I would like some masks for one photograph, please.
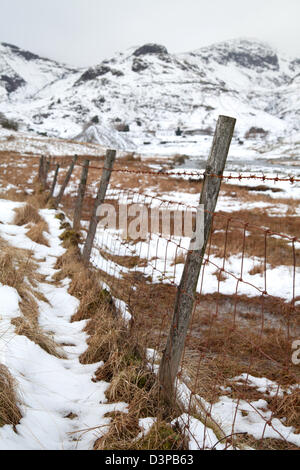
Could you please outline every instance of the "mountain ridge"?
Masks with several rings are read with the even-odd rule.
[[[263,128],[267,135],[286,135],[300,130],[300,101],[299,97],[300,75],[300,59],[287,57],[260,41],[242,38],[221,42],[188,52],[176,54],[170,53],[164,46],[152,43],[130,48],[113,56],[92,67],[78,68],[67,66],[6,43],[0,43],[0,111],[12,118],[19,120],[25,129],[62,137],[73,137],[80,134],[83,139],[82,127],[94,117],[107,126],[127,128],[131,139],[141,142],[168,129],[172,132],[177,128],[206,130],[212,127],[218,114],[231,114],[237,118],[237,134],[241,137],[252,128]]]

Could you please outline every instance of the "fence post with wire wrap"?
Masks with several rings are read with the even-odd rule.
[[[108,149],[106,153],[103,171],[100,183],[94,205],[92,215],[90,222],[85,244],[83,250],[83,260],[87,265],[89,262],[91,253],[96,232],[98,221],[97,211],[100,206],[104,201],[107,189],[110,179],[112,170],[116,156],[116,151],[114,150]]]
[[[203,245],[201,249],[189,250],[186,260],[180,284],[177,291],[173,317],[165,350],[164,350],[159,370],[159,382],[163,398],[168,402],[172,402],[174,398],[174,385],[183,351],[189,323],[193,308],[198,279],[209,235],[214,212],[216,205],[221,183],[220,177],[223,173],[235,125],[236,119],[225,116],[219,116],[215,132],[210,155],[207,162],[202,190],[200,200],[200,204],[204,210],[204,230]]]

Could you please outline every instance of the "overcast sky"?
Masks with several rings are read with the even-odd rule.
[[[0,42],[8,42],[53,59],[77,66],[86,66],[95,64],[119,51],[123,51],[129,47],[150,42],[155,42],[165,45],[170,52],[185,52],[220,41],[240,37],[251,37],[265,41],[281,51],[300,58],[300,0],[0,0]]]

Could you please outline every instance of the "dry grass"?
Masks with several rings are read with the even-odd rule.
[[[49,247],[50,246],[48,241],[45,236],[44,233],[49,233],[49,228],[47,223],[43,220],[41,220],[41,221],[33,225],[32,226],[26,234],[26,236],[36,243],[44,245]]]
[[[131,269],[137,266],[142,267],[140,266],[144,266],[147,264],[147,260],[143,259],[142,259],[138,256],[133,256],[117,255],[106,252],[104,250],[100,250],[100,254],[102,255],[104,259],[113,261],[115,263],[121,266]]]
[[[137,436],[141,430],[139,426],[137,417],[127,413],[117,412],[113,412],[111,413],[107,413],[104,417],[111,418],[111,422],[108,430],[104,435],[97,439],[94,445],[94,450],[112,450],[116,449],[121,450],[128,450],[130,444]]]
[[[273,411],[275,416],[279,418],[284,420],[286,426],[294,426],[295,432],[300,434],[300,422],[299,418],[300,414],[300,390],[295,390],[290,394],[283,397],[276,397],[269,400],[269,406]]]
[[[180,430],[173,427],[168,423],[164,421],[158,420],[151,428],[149,432],[144,436],[135,442],[134,449],[139,450],[157,450],[170,451],[187,450],[187,445],[186,439]]]
[[[224,213],[217,214],[214,218],[214,227],[211,237],[211,245],[210,252],[215,255],[221,258],[240,254],[244,251],[246,256],[260,258],[264,260],[273,267],[284,265],[287,266],[293,266],[294,262],[294,255],[291,242],[283,237],[279,238],[275,238],[269,235],[265,236],[265,232],[256,228],[258,227],[269,227],[272,231],[286,234],[292,236],[298,233],[298,229],[299,221],[297,217],[268,217],[264,214],[241,211],[235,213],[232,220],[227,228],[227,215]],[[300,259],[300,249],[295,249],[296,266]],[[244,233],[244,222],[249,221],[245,238],[245,244],[243,239]],[[225,250],[225,240],[226,242],[226,253]]]
[[[39,214],[38,210],[32,205],[27,203],[23,206],[15,209],[16,214],[13,222],[14,224],[19,226],[26,225],[29,223],[37,224],[41,222],[42,220],[41,216]]]
[[[22,202],[25,200],[28,195],[24,190],[22,190],[15,188],[10,188],[10,189],[3,191],[1,189],[0,195],[0,199],[3,199],[11,201]]]
[[[268,451],[272,450],[281,451],[279,450],[285,451],[290,450],[299,451],[299,447],[288,442],[284,440],[272,438],[265,438],[258,440],[248,434],[245,438],[239,437],[238,442],[239,444],[249,446],[253,449],[258,450],[268,450]]]
[[[138,418],[129,414],[119,412],[107,415],[113,417],[107,433],[95,441],[94,450],[112,450],[116,449],[121,450],[159,450],[168,451],[183,450],[187,448],[187,444],[185,438],[180,431],[172,427],[166,422],[159,420],[153,424],[148,433],[139,437],[141,430],[138,425]]]
[[[48,301],[38,290],[38,283],[44,281],[44,277],[38,273],[38,265],[32,258],[32,252],[22,249],[10,246],[2,239],[0,239],[0,247],[1,251],[0,260],[0,281],[3,285],[7,285],[15,288],[20,296],[20,309],[24,315],[11,321],[16,327],[16,333],[22,335],[26,336],[46,351],[58,357],[62,357],[63,353],[59,349],[52,337],[41,329],[38,323],[38,318],[39,314],[38,309],[37,300]]]
[[[17,399],[16,384],[8,369],[3,365],[0,364],[0,427],[6,424],[14,426],[18,424],[22,416],[17,404]]]
[[[26,294],[28,290],[30,291],[38,285],[36,284],[44,279],[37,271],[38,266],[34,260],[33,262],[33,254],[31,251],[11,246],[4,240],[0,238],[0,248],[1,252],[0,259],[0,283],[16,288],[22,298],[26,298]]]
[[[50,354],[58,358],[64,358],[66,357],[62,350],[58,346],[53,337],[49,334],[45,333],[39,325],[34,315],[28,316],[15,318],[10,321],[15,326],[15,330],[16,334],[26,336],[28,339],[36,344],[49,354]]]

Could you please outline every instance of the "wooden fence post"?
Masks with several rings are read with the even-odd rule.
[[[67,173],[64,181],[58,195],[55,199],[55,205],[57,208],[60,203],[64,193],[65,189],[68,184],[72,174],[73,170],[73,169],[78,158],[78,155],[74,155],[74,156],[71,163]]]
[[[158,378],[162,396],[165,402],[172,403],[174,399],[174,387],[175,381],[179,368],[191,315],[193,310],[197,284],[204,255],[211,228],[212,221],[219,192],[221,183],[221,179],[224,169],[233,133],[236,120],[233,118],[225,116],[219,116],[209,157],[206,166],[205,174],[200,199],[200,203],[204,210],[204,228],[203,245],[201,249],[189,250],[186,260],[181,280],[177,292],[172,322],[170,328],[169,334],[160,365]],[[219,175],[215,177],[210,175]]]
[[[76,232],[80,229],[80,225],[82,210],[83,201],[86,189],[87,179],[89,167],[89,160],[85,160],[83,166],[81,176],[78,193],[75,205],[73,224],[73,228]]]
[[[43,179],[44,169],[44,158],[45,158],[44,156],[40,156],[39,164],[38,177],[39,182],[42,183]]]
[[[44,165],[42,181],[43,189],[46,189],[47,181],[48,174],[50,166],[50,160],[46,160],[46,157],[44,160]]]
[[[52,182],[52,186],[51,186],[49,198],[52,198],[54,193],[55,188],[57,181],[58,174],[60,166],[59,164],[56,164],[56,167],[54,177]]]
[[[94,205],[91,219],[87,236],[83,251],[83,260],[87,265],[89,261],[98,222],[97,211],[99,207],[104,201],[112,170],[116,155],[116,151],[108,149],[106,153],[104,167],[100,183]]]

